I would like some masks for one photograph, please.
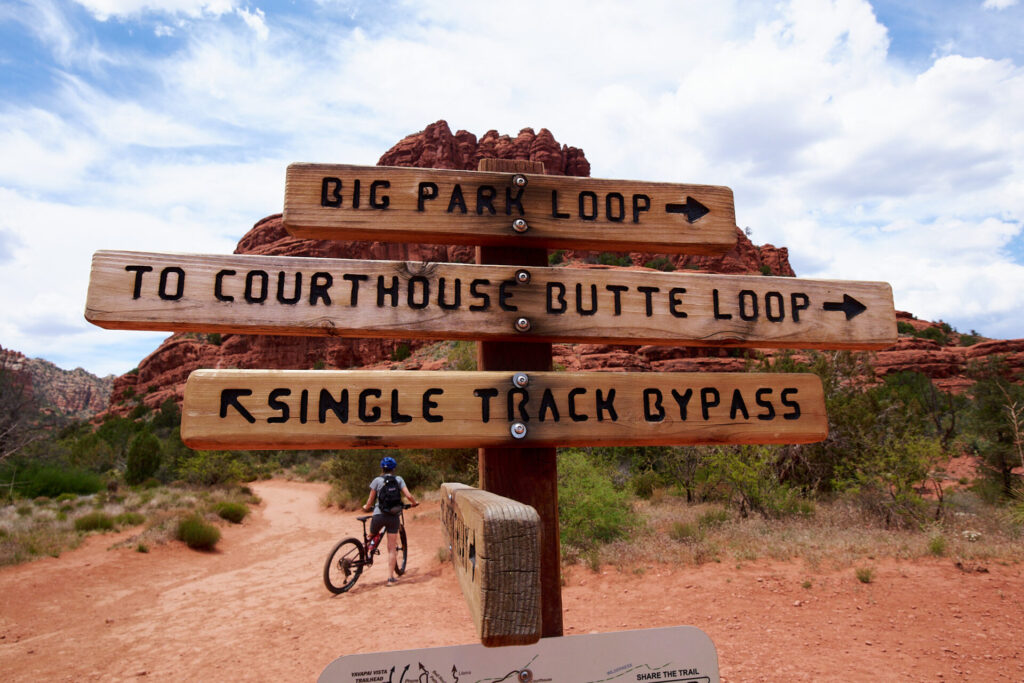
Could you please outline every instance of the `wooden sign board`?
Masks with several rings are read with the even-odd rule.
[[[283,224],[293,236],[309,238],[566,248],[623,251],[642,249],[662,253],[722,254],[732,248],[737,240],[732,190],[725,187],[526,174],[410,168],[296,163],[287,168]]]
[[[892,345],[898,337],[891,289],[887,283],[800,280],[795,278],[730,275],[711,275],[627,270],[497,266],[237,255],[211,256],[104,251],[94,254],[85,318],[105,328],[306,335],[613,343],[808,348],[878,349]],[[529,329],[517,330],[516,320],[528,320]]]
[[[540,517],[534,508],[496,494],[457,483],[442,483],[441,488],[441,517],[458,579],[482,644],[486,646],[522,645],[537,642],[541,632],[540,538],[541,528]]]
[[[646,681],[662,683],[718,683],[720,679],[717,653],[711,639],[700,629],[690,626],[669,627],[560,637],[544,638],[531,645],[490,648],[477,644],[341,656],[327,666],[318,679],[319,683],[496,683],[500,681],[523,683],[634,683]]]
[[[192,448],[219,449],[416,448],[665,445],[732,443],[803,443],[823,440],[828,432],[822,384],[814,374],[696,373],[530,372],[525,386],[513,385],[513,372],[483,372],[232,370],[196,370],[186,384],[181,431],[183,442]]]

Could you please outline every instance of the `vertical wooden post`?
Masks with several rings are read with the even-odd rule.
[[[563,635],[561,591],[556,452],[555,448],[480,448],[479,453],[480,485],[483,489],[534,507],[541,519],[541,583],[542,637],[554,637]],[[508,342],[478,342],[478,369],[483,370],[508,370],[511,374],[516,371],[548,371],[552,369],[552,349],[550,343]],[[537,267],[548,266],[547,250],[543,248],[476,247],[476,263]],[[479,171],[540,174],[544,172],[543,163],[517,160],[481,159],[478,166]]]

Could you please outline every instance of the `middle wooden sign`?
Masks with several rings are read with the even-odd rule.
[[[102,251],[94,254],[85,317],[96,326],[118,329],[253,333],[322,336],[541,341],[712,346],[853,349],[878,349],[895,343],[897,335],[891,288],[886,283],[812,280],[764,276],[714,275],[611,269],[502,266],[235,255],[211,256]]]

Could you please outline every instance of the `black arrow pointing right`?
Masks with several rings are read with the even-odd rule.
[[[844,294],[842,302],[824,302],[823,309],[827,311],[840,311],[844,312],[846,316],[846,320],[850,320],[866,310],[866,306],[851,296]]]
[[[685,214],[689,223],[694,223],[705,215],[711,211],[708,208],[688,195],[684,203],[667,203],[665,206],[665,212],[672,213]]]

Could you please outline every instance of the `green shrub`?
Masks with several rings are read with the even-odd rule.
[[[408,344],[403,342],[398,344],[391,352],[390,357],[393,362],[399,362],[407,359],[411,356],[412,352]]]
[[[691,523],[681,522],[674,522],[668,534],[672,540],[683,543],[688,543],[698,541],[702,538],[703,534],[698,526]]]
[[[20,516],[30,516],[33,512],[33,507],[30,505],[19,505],[16,509],[16,513]]]
[[[940,534],[936,534],[929,539],[928,544],[928,552],[932,555],[939,557],[944,556],[946,552],[947,544],[945,537]]]
[[[146,517],[142,513],[131,511],[127,511],[121,513],[116,516],[115,521],[118,526],[137,526],[145,522]]]
[[[855,577],[862,583],[868,584],[872,582],[874,578],[874,572],[873,568],[867,567],[859,567],[855,569]]]
[[[78,496],[73,493],[63,493],[56,497],[56,502],[59,503],[76,500]]]
[[[762,264],[760,267],[760,273],[764,276],[770,276],[773,274],[770,266],[766,264]]]
[[[85,532],[99,530],[106,531],[114,529],[114,519],[109,515],[100,511],[95,511],[86,514],[76,519],[74,523],[74,528],[78,531]]]
[[[214,505],[214,510],[219,517],[233,523],[241,523],[248,514],[249,510],[247,506],[241,503],[226,501],[222,501]]]
[[[243,460],[243,456],[229,451],[195,451],[178,465],[178,474],[185,481],[192,484],[211,486],[239,481],[247,481],[253,478],[252,468]]]
[[[666,272],[671,272],[675,270],[675,266],[671,260],[664,256],[658,256],[653,259],[645,263],[645,267]]]
[[[731,515],[727,509],[718,508],[702,513],[698,519],[698,527],[702,529],[708,529],[718,527],[728,523],[731,519]]]
[[[638,497],[647,500],[651,499],[654,493],[655,488],[661,484],[661,479],[655,471],[651,470],[647,470],[634,476],[631,482],[634,493]]]
[[[124,478],[126,483],[133,486],[140,484],[152,477],[160,467],[161,457],[161,447],[160,440],[153,434],[147,431],[142,431],[132,438],[128,448]]]
[[[34,498],[41,496],[56,498],[65,493],[70,493],[86,495],[95,493],[104,488],[102,477],[92,472],[74,467],[65,468],[49,465],[31,467],[17,471],[16,476],[15,487],[27,498]]]
[[[916,329],[911,323],[903,321],[897,321],[897,329],[898,333],[903,334],[915,334]]]
[[[610,469],[581,450],[571,449],[559,453],[558,471],[559,513],[562,543],[585,550],[624,537],[637,522],[631,508],[627,494],[614,486]]]
[[[548,260],[549,266],[554,266],[559,264],[563,262],[566,251],[565,249],[559,249],[553,250],[548,254]]]
[[[220,538],[221,534],[218,528],[204,521],[200,515],[196,513],[180,520],[177,529],[176,537],[190,548],[200,550],[212,550]]]
[[[605,265],[625,267],[632,265],[632,262],[628,254],[618,254],[610,252],[603,252],[598,255],[597,260],[599,264]]]

